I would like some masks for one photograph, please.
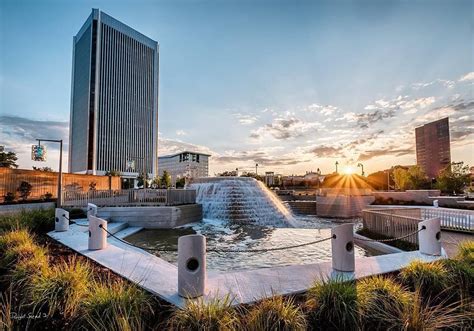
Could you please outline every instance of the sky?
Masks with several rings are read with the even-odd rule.
[[[64,139],[67,152],[71,86],[72,40],[94,7],[98,8],[160,43],[159,102],[159,155],[165,155],[185,149],[211,153],[210,175],[226,170],[252,170],[258,162],[259,170],[287,174],[301,174],[319,168],[325,173],[334,172],[336,160],[343,167],[364,164],[366,174],[398,164],[407,165],[416,164],[414,128],[430,121],[449,116],[450,122],[452,160],[474,165],[474,2],[457,0],[433,1],[224,1],[175,0],[171,1],[95,1],[1,0],[0,5],[0,145],[18,154],[20,167],[47,166],[57,169],[58,151],[54,144],[49,145],[48,162],[42,163],[30,161],[30,149],[36,138]]]

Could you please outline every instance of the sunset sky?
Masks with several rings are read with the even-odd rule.
[[[197,1],[43,1],[1,0],[0,5],[0,144],[19,155],[21,167],[50,166],[57,169],[57,147],[50,144],[48,162],[39,164],[30,161],[30,150],[35,138],[65,139],[67,145],[71,82],[72,38],[96,7],[160,43],[159,129],[160,133],[159,155],[187,149],[212,153],[210,173],[236,169],[251,170],[259,162],[259,170],[290,174],[299,174],[319,168],[325,173],[333,172],[336,159],[343,167],[363,163],[368,173],[398,164],[416,164],[414,128],[430,121],[450,116],[452,160],[474,165],[474,62],[473,1]]]

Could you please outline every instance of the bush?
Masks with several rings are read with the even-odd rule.
[[[30,283],[29,288],[31,299],[35,312],[41,312],[45,313],[50,317],[61,315],[66,319],[73,317],[79,307],[80,303],[88,294],[88,286],[91,275],[91,269],[88,264],[74,258],[54,266],[48,272],[35,275]]]
[[[14,201],[16,198],[16,194],[12,192],[7,192],[4,196],[4,202],[5,202],[9,203]]]
[[[446,294],[446,290],[450,287],[451,281],[449,274],[441,261],[437,261],[429,263],[425,263],[416,259],[400,271],[400,278],[403,284],[409,287],[413,291],[418,290],[423,299],[429,301],[434,300],[436,301]]]
[[[472,268],[474,268],[474,241],[472,240],[467,240],[469,241],[464,241],[459,244],[458,249],[457,256],[456,254],[456,259],[460,260],[468,264]]]
[[[83,209],[78,208],[74,208],[69,211],[69,218],[71,219],[75,219],[86,218],[87,216],[87,215]]]
[[[22,181],[19,186],[17,190],[18,191],[21,198],[25,201],[31,193],[32,187],[32,185],[25,181]]]
[[[301,309],[293,303],[293,299],[289,299],[285,300],[282,296],[276,296],[264,300],[253,307],[246,316],[247,321],[246,326],[248,330],[256,331],[263,330],[280,330],[284,331],[297,330],[306,330],[306,323],[305,316]]]
[[[386,330],[392,328],[402,329],[404,324],[403,321],[403,313],[409,303],[410,295],[406,290],[391,278],[382,276],[375,276],[358,281],[357,286],[358,305],[362,324],[367,330],[373,329],[382,330]]]
[[[23,210],[20,212],[12,214],[0,216],[0,232],[12,230],[17,229],[26,229],[32,232],[46,232],[54,229],[54,208],[49,209],[27,210]]]
[[[84,313],[83,320],[85,325],[85,329],[104,330],[144,330],[144,317],[151,312],[151,307],[150,300],[144,291],[133,285],[131,285],[121,280],[112,280],[110,279],[104,282],[96,282],[92,285],[90,295],[83,301],[83,309]]]
[[[453,293],[456,300],[460,300],[464,302],[469,302],[474,295],[474,268],[468,264],[462,261],[458,260],[449,259],[445,259],[440,261],[450,276],[450,286],[453,290]]]
[[[332,279],[319,283],[317,283],[308,290],[306,303],[308,322],[311,328],[315,329],[334,330],[353,330],[357,329],[358,314],[357,307],[357,290],[354,282],[345,282],[341,279]]]
[[[21,263],[27,260],[34,259],[38,258],[42,256],[46,256],[46,249],[37,245],[32,241],[26,241],[10,247],[6,249],[0,260],[0,267],[3,269],[13,269],[16,265]]]
[[[12,230],[4,233],[0,236],[0,252],[2,256],[5,254],[6,250],[10,249],[21,244],[33,242],[32,236],[27,230],[23,229],[16,230]]]
[[[215,331],[234,330],[239,329],[240,323],[236,312],[231,306],[231,302],[228,296],[223,299],[215,298],[208,302],[204,302],[201,298],[188,302],[185,308],[177,310],[174,312],[169,321],[170,329],[182,331]]]

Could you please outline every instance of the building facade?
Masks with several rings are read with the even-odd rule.
[[[158,94],[159,52],[158,43],[97,9],[93,9],[91,14],[73,40],[72,82],[69,149],[69,172],[99,174],[114,170],[119,171],[123,177],[136,177],[138,173],[147,172],[151,177],[157,174],[158,128]]]
[[[451,164],[450,143],[449,122],[449,118],[444,118],[439,120],[429,123],[415,129],[416,141],[416,151],[417,163],[424,171],[429,178],[435,178],[439,173],[443,169]]]
[[[158,157],[158,162],[159,176],[162,176],[165,170],[170,174],[172,185],[176,186],[176,181],[182,178],[190,178],[209,177],[209,161],[210,155],[207,154],[184,151],[176,154]]]

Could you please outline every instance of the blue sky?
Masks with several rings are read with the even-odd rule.
[[[452,159],[474,165],[474,72],[473,1],[132,1],[41,1],[1,0],[0,8],[0,143],[19,153],[21,167],[31,167],[28,147],[35,135],[55,135],[67,137],[69,114],[72,39],[94,7],[102,10],[160,43],[159,152],[164,154],[185,148],[205,151],[213,153],[211,172],[252,167],[257,161],[263,169],[289,174],[320,168],[325,172],[332,171],[336,160],[345,165],[365,164],[368,171],[375,171],[396,164],[412,164],[416,162],[414,146],[414,127],[433,119],[451,116]],[[50,165],[54,166],[56,154],[52,145]]]

